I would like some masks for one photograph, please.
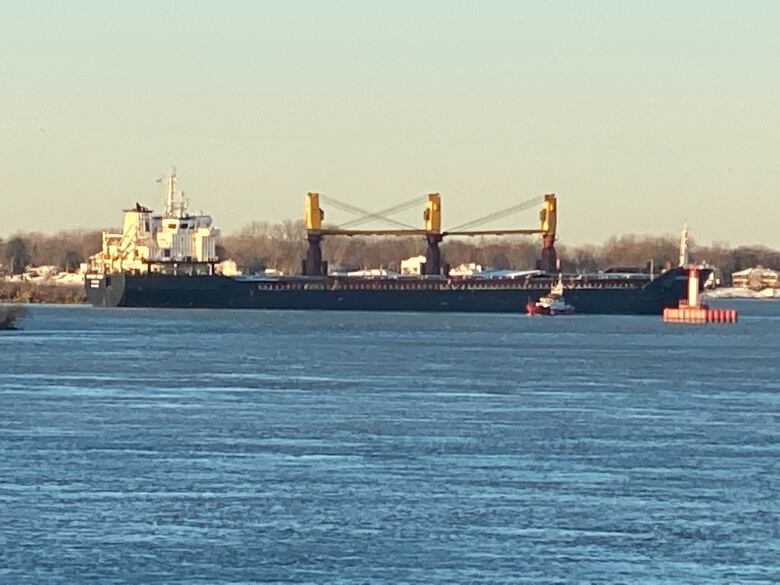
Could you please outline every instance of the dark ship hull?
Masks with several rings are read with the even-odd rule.
[[[549,292],[554,281],[551,277],[489,278],[381,278],[295,277],[263,278],[194,275],[177,275],[116,273],[110,275],[88,276],[85,282],[87,300],[96,307],[230,308],[289,310],[318,310],[523,313],[527,302],[534,302]],[[660,315],[665,307],[674,307],[686,294],[687,270],[677,267],[653,279],[641,274],[611,275],[577,275],[563,278],[567,302],[575,308],[577,314],[635,314]],[[710,271],[702,270],[702,283]]]

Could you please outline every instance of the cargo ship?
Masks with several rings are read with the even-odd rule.
[[[385,234],[391,230],[342,230],[323,227],[324,212],[319,208],[319,194],[306,194],[305,216],[309,246],[298,275],[220,275],[216,244],[219,234],[209,215],[188,213],[186,198],[177,190],[175,169],[167,179],[167,195],[162,214],[138,204],[125,210],[122,233],[104,233],[101,251],[90,258],[90,270],[85,279],[87,301],[97,307],[142,307],[319,310],[523,313],[528,302],[536,302],[558,283],[565,287],[567,302],[576,307],[577,314],[619,314],[660,315],[665,307],[674,307],[687,293],[687,266],[675,267],[656,276],[636,270],[588,274],[559,274],[554,242],[558,202],[553,194],[544,195],[539,228],[524,230],[441,231],[441,200],[437,193],[428,194],[423,230],[392,230],[393,234],[423,236],[428,245],[419,275],[390,275],[356,276],[329,274],[319,248],[325,236]],[[536,270],[490,272],[456,276],[442,265],[438,245],[446,236],[495,235],[541,233],[544,247]],[[702,284],[712,271],[701,268]]]

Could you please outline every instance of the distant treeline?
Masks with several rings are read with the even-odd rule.
[[[288,273],[298,273],[307,245],[303,222],[289,220],[281,223],[253,222],[235,233],[224,236],[218,250],[220,258],[233,258],[244,271],[257,272],[267,268],[276,268]],[[556,245],[563,272],[581,272],[603,270],[613,267],[635,267],[646,269],[652,264],[656,272],[666,266],[678,264],[678,235],[655,236],[630,234],[610,237],[604,244],[566,245],[564,240]],[[53,265],[66,270],[74,270],[101,247],[100,231],[68,231],[50,235],[35,233],[17,234],[6,240],[0,239],[0,263],[4,272],[20,272],[27,266]],[[381,267],[398,270],[402,259],[426,253],[423,237],[325,237],[322,246],[323,256],[330,264],[350,268],[372,268]],[[539,237],[511,237],[451,238],[441,245],[444,261],[452,266],[471,262],[497,268],[534,268],[538,259],[541,244]],[[706,262],[717,268],[723,282],[728,284],[732,272],[759,265],[780,270],[780,251],[761,246],[744,246],[732,247],[722,244],[702,247],[691,241],[691,261]]]
[[[679,253],[679,236],[675,234],[658,236],[629,234],[612,237],[602,244],[566,245],[564,241],[556,245],[563,272],[583,272],[605,270],[614,267],[633,267],[658,271],[667,266],[677,265]],[[303,223],[289,220],[282,223],[253,222],[234,234],[223,237],[221,249],[223,257],[233,258],[244,270],[255,272],[268,267],[278,268],[287,273],[297,273],[307,246]],[[411,256],[424,254],[426,245],[422,237],[339,237],[325,237],[322,246],[323,256],[330,264],[350,268],[372,268],[381,267],[398,270],[402,260]],[[452,266],[471,262],[497,268],[534,268],[539,257],[541,244],[539,237],[507,237],[453,238],[445,241],[441,247],[444,261]],[[731,273],[746,268],[760,265],[780,270],[780,251],[761,246],[743,246],[733,247],[723,244],[699,246],[692,239],[689,244],[691,261],[706,262],[715,267],[723,283],[730,283]]]
[[[24,271],[25,266],[56,266],[63,270],[72,271],[78,270],[80,264],[100,249],[102,240],[101,232],[93,230],[60,231],[54,235],[32,232],[14,235],[7,240],[0,239],[0,263],[4,272],[11,273],[19,273]]]

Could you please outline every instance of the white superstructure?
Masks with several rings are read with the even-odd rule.
[[[211,270],[211,266],[219,260],[216,253],[216,245],[220,230],[212,226],[212,216],[200,214],[195,215],[188,213],[186,197],[177,188],[176,168],[165,178],[166,188],[165,207],[163,213],[157,213],[137,203],[133,208],[125,209],[122,233],[103,232],[101,251],[90,258],[90,271],[96,273],[162,271],[169,266],[174,273],[183,265],[188,265],[190,271],[201,272],[205,269]]]

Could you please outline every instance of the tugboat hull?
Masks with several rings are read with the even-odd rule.
[[[574,314],[574,307],[568,306],[563,309],[556,310],[548,307],[540,306],[535,303],[530,302],[526,304],[526,310],[528,314],[533,316],[537,315],[544,316],[569,315]]]

